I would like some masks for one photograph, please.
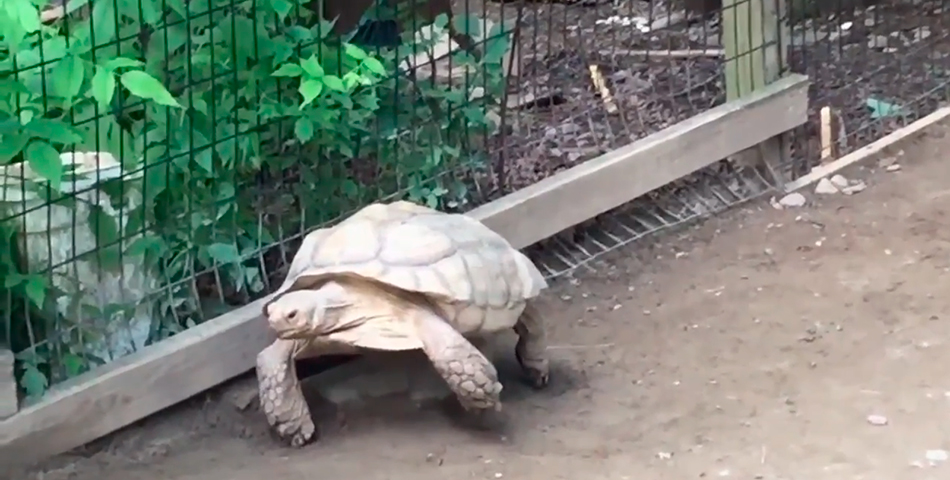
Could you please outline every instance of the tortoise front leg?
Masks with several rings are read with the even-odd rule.
[[[546,331],[543,318],[531,301],[528,302],[524,311],[513,328],[519,337],[515,350],[516,357],[524,372],[528,383],[535,388],[542,388],[548,385],[550,368],[547,350]]]
[[[463,408],[470,411],[501,410],[500,393],[502,389],[495,367],[480,351],[454,328],[437,315],[420,309],[415,318],[418,334],[425,353],[438,372],[458,398]]]
[[[294,359],[296,355],[309,345],[306,340],[285,340],[279,339],[259,353],[257,357],[256,371],[259,383],[260,402],[268,422],[281,438],[294,447],[300,447],[315,440],[318,436],[317,431],[297,378]]]

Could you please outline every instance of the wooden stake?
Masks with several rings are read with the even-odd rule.
[[[834,160],[834,142],[832,134],[832,113],[829,106],[824,106],[820,111],[820,129],[821,161],[822,165],[828,163]]]
[[[616,114],[619,110],[615,103],[611,93],[607,86],[605,79],[600,72],[599,67],[595,64],[589,65],[590,76],[595,87],[598,91],[605,106],[609,114]]]

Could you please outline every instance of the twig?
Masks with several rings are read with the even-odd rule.
[[[688,58],[705,57],[714,58],[723,57],[725,54],[723,49],[713,48],[708,49],[691,49],[669,50],[624,49],[618,49],[602,50],[598,52],[602,55],[609,56],[641,56],[667,58]]]
[[[589,68],[591,79],[595,87],[599,92],[602,100],[608,113],[613,114],[617,113],[619,110],[615,103],[611,93],[607,86],[604,78],[601,74],[599,68],[596,64],[590,64]]]

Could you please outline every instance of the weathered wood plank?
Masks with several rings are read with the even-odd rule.
[[[0,421],[0,465],[14,465],[32,462],[76,447],[114,431],[252,369],[257,353],[271,341],[271,334],[259,314],[264,300],[259,300],[52,389],[40,403],[26,407],[9,419]],[[594,159],[470,212],[521,248],[557,232],[624,203],[680,177],[805,122],[808,80],[801,76],[792,76],[738,101],[714,109],[613,152]]]
[[[710,164],[804,123],[806,119],[808,81],[804,76],[793,75],[738,100],[703,113],[629,145],[583,163],[476,209],[470,212],[520,248],[531,244],[614,208]]]

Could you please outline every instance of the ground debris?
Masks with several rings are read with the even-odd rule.
[[[867,416],[867,422],[872,425],[877,426],[884,426],[888,424],[888,418],[882,415],[872,414]]]
[[[841,191],[827,178],[822,178],[816,185],[815,189],[815,193],[818,194],[828,195],[829,194],[836,194]]]

